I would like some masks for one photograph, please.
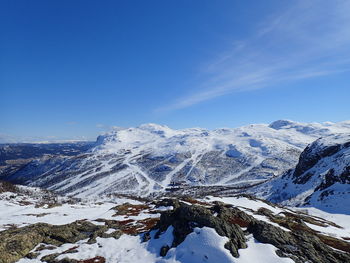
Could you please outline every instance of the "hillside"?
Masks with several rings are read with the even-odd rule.
[[[174,130],[167,127],[154,124],[148,124],[133,128],[115,130],[99,137],[95,147],[82,154],[56,162],[51,163],[46,160],[41,160],[30,169],[30,179],[25,183],[33,186],[37,186],[80,197],[96,196],[114,192],[143,195],[165,190],[171,183],[194,186],[203,185],[228,185],[241,187],[258,184],[281,174],[294,167],[297,163],[300,154],[308,144],[320,137],[340,133],[350,133],[350,122],[320,124],[316,123],[307,124],[289,121],[276,121],[269,125],[265,124],[255,124],[238,128],[209,130],[196,128],[180,130]],[[26,177],[27,171],[23,169],[12,175],[11,180]]]
[[[63,143],[28,143],[0,144],[0,179],[12,181],[16,183],[20,183],[25,184],[26,180],[27,179],[16,176],[16,179],[12,180],[10,177],[18,171],[23,169],[29,171],[34,171],[33,167],[51,159],[63,159],[67,157],[75,156],[90,149],[94,144],[93,142],[83,141],[77,141],[79,142]],[[43,166],[42,169],[46,170]]]
[[[340,134],[323,137],[317,140],[311,144],[303,151],[295,168],[287,172],[282,176],[271,181],[251,191],[258,193],[260,197],[266,198],[271,201],[293,206],[309,206],[335,213],[350,213],[349,203],[350,197],[350,134]]]

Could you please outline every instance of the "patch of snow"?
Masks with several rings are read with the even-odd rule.
[[[174,209],[174,207],[172,206],[162,206],[155,208],[155,210],[162,211],[169,211]]]
[[[331,222],[333,222],[343,228],[337,228],[332,226],[324,227],[316,226],[311,224],[307,224],[309,227],[326,234],[334,235],[339,238],[340,237],[350,238],[350,215],[345,214],[341,214],[329,213],[316,208],[311,207],[299,208],[293,207],[289,208],[296,211],[305,212],[311,216],[315,216]]]
[[[138,236],[122,235],[119,239],[109,238],[97,238],[97,243],[93,244],[84,244],[80,245],[77,249],[79,253],[61,255],[57,259],[59,260],[67,257],[72,259],[81,260],[93,258],[97,256],[105,257],[107,263],[108,262],[138,263],[155,262],[157,257],[151,253],[145,248],[146,244],[141,242],[140,237]]]
[[[171,226],[169,226],[167,230],[159,236],[156,240],[155,235],[157,231],[158,230],[155,230],[151,231],[150,236],[151,234],[151,239],[152,240],[148,241],[147,248],[150,252],[158,256],[160,256],[159,254],[161,249],[163,246],[167,246],[171,247],[174,238],[173,235],[173,231],[175,229]]]
[[[279,257],[276,253],[277,248],[274,246],[270,244],[264,244],[259,242],[254,239],[252,235],[251,234],[248,238],[247,245],[248,247],[244,249],[239,249],[238,251],[240,255],[240,257],[232,262],[239,263],[251,263],[255,262],[260,263],[294,263],[293,259]]]
[[[109,229],[104,233],[109,234],[110,234],[116,231],[116,229],[111,228]]]
[[[207,227],[201,228],[195,228],[193,232],[188,235],[184,241],[178,246],[169,250],[165,258],[167,260],[171,259],[183,263],[195,263],[210,262],[215,263],[219,262],[222,263],[226,263],[235,262],[234,258],[227,249],[224,248],[224,245],[230,240],[226,237],[223,237],[217,234],[215,230]]]

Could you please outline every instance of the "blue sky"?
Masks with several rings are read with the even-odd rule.
[[[113,126],[135,126],[150,122],[168,125],[173,128],[200,127],[211,128],[224,127],[234,127],[252,123],[268,123],[278,119],[290,119],[305,122],[341,121],[349,119],[350,109],[350,1],[323,1],[319,0],[285,1],[276,0],[220,1],[166,1],[162,0],[142,1],[21,1],[3,0],[0,5],[0,137],[4,140],[18,139],[27,140],[49,140],[87,138],[94,139],[97,135]]]

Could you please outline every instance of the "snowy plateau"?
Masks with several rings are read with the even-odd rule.
[[[350,121],[335,123],[302,123],[286,120],[281,120],[268,124],[255,124],[237,128],[227,128],[212,130],[197,128],[174,130],[166,126],[147,124],[134,128],[116,129],[98,137],[97,142],[66,148],[57,154],[38,153],[41,146],[35,145],[36,155],[32,157],[19,158],[23,146],[2,146],[0,154],[7,157],[0,160],[0,230],[0,263],[115,263],[120,262],[167,263],[228,262],[241,263],[308,262],[319,263],[350,262]]]

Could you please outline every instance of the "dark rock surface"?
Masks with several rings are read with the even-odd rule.
[[[328,145],[323,147],[319,145],[321,140],[319,139],[314,142],[306,147],[304,151],[300,155],[298,163],[294,171],[293,176],[294,179],[293,182],[299,184],[303,184],[309,180],[312,175],[307,174],[303,175],[303,174],[317,164],[321,159],[331,156],[337,153],[342,149],[348,147],[348,142],[343,145],[341,144]]]
[[[222,205],[215,206],[211,209],[206,208],[198,205],[188,205],[177,201],[173,201],[174,210],[162,213],[159,223],[154,227],[160,230],[156,233],[156,236],[166,231],[168,227],[172,225],[174,228],[174,239],[172,247],[176,247],[185,240],[186,236],[192,232],[195,227],[210,227],[215,229],[219,235],[229,237],[230,241],[224,246],[231,251],[233,256],[238,257],[238,249],[246,247],[245,238],[243,231],[237,224],[232,224],[230,221],[238,218],[243,221],[247,218],[240,218],[240,213],[235,213],[235,210],[230,211]],[[215,213],[219,213],[216,216]]]
[[[109,226],[98,226],[86,221],[77,221],[73,223],[64,225],[52,225],[43,223],[39,223],[24,227],[5,230],[0,232],[0,263],[12,263],[27,255],[30,257],[36,256],[29,252],[41,243],[49,244],[57,246],[67,243],[74,243],[80,240],[89,239],[88,243],[96,243],[96,237],[111,237],[105,233]],[[118,238],[122,233],[117,231],[113,233],[113,237]]]
[[[280,228],[262,221],[256,221],[249,224],[247,231],[253,234],[254,238],[263,243],[268,243],[278,247],[280,255],[291,257],[295,262],[299,263],[310,262],[321,263],[350,262],[350,255],[336,251],[325,244],[315,235],[301,230],[297,230],[289,232],[285,231]]]
[[[166,231],[169,226],[173,226],[173,232],[174,238],[172,247],[176,247],[185,240],[186,236],[192,232],[195,227],[209,227],[214,228],[219,235],[229,237],[229,242],[225,244],[225,248],[229,250],[234,257],[239,257],[239,249],[246,248],[246,235],[252,234],[258,242],[271,244],[278,248],[277,255],[281,257],[287,257],[291,258],[298,263],[310,262],[317,263],[338,263],[350,262],[350,254],[346,253],[350,246],[347,242],[319,234],[307,226],[304,221],[312,222],[315,224],[326,224],[323,222],[310,218],[305,215],[287,214],[283,216],[275,216],[269,209],[259,209],[258,214],[267,216],[271,221],[279,224],[284,227],[288,228],[292,231],[286,231],[281,228],[256,219],[254,217],[235,207],[218,202],[211,206],[206,206],[203,204],[196,204],[190,205],[174,200],[162,200],[162,204],[172,205],[175,210],[163,212],[159,222],[155,227],[158,231],[155,237],[156,238],[162,233]],[[160,252],[164,257],[170,247],[163,247]],[[246,227],[246,231],[241,229]],[[327,240],[329,238],[333,240]]]

